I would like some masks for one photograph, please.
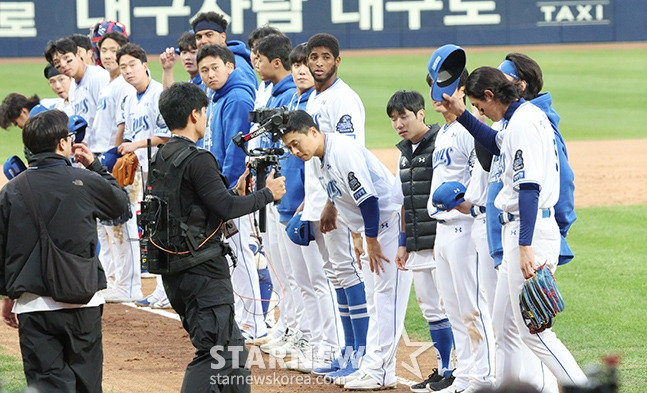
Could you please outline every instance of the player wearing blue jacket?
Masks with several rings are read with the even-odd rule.
[[[229,48],[234,55],[235,60],[233,63],[236,69],[240,70],[243,77],[255,90],[258,84],[257,80],[250,57],[250,51],[242,41],[235,40],[227,41],[226,36],[226,31],[228,23],[224,16],[215,12],[199,13],[191,23],[194,33],[198,50],[205,45],[213,44]],[[206,81],[202,80],[207,85]]]
[[[222,172],[230,184],[235,184],[245,170],[246,156],[243,150],[232,141],[232,137],[241,131],[245,133],[251,128],[248,119],[249,112],[253,109],[255,97],[255,86],[246,81],[241,71],[234,66],[234,55],[228,48],[217,45],[204,45],[198,50],[197,59],[199,71],[203,81],[213,92],[208,110],[208,130],[201,144],[215,156]],[[267,336],[267,327],[264,322],[259,282],[254,255],[249,246],[252,225],[249,215],[233,219],[238,231],[228,239],[237,257],[237,265],[232,274],[232,284],[237,295],[236,302],[236,319],[244,335],[251,342]]]

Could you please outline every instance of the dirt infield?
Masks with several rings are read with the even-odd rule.
[[[116,393],[162,393],[179,391],[185,367],[194,354],[187,334],[177,320],[119,304],[107,304],[104,311],[103,326],[105,359],[104,364],[104,389]],[[647,139],[633,140],[571,142],[567,143],[571,163],[576,177],[576,207],[647,204],[647,146]],[[253,367],[254,378],[264,378],[262,383],[253,386],[252,393],[317,391],[322,392],[339,392],[339,387],[328,385],[311,385],[318,382],[306,375],[284,370],[272,370]],[[398,352],[398,376],[407,380],[417,380],[420,376],[413,373],[406,368],[417,369],[410,356],[414,352],[421,372],[426,375],[435,364],[435,356],[432,351],[402,342]],[[2,324],[0,328],[0,346],[5,347],[10,354],[20,357],[17,331]],[[391,170],[396,168],[398,154],[396,149],[373,150]],[[145,293],[150,293],[155,285],[155,280],[143,280]],[[402,382],[396,392],[410,391]],[[268,357],[264,354],[263,363],[268,364]]]

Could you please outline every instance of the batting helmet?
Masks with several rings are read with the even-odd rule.
[[[38,104],[31,109],[29,113],[29,117],[32,117],[39,113],[43,112],[48,110],[48,108],[40,104]]]
[[[75,138],[74,143],[81,143],[85,136],[87,125],[87,121],[82,117],[78,115],[73,115],[69,117],[68,124],[68,132],[75,134]]]
[[[311,226],[312,225],[310,221],[301,221],[302,214],[297,214],[291,218],[287,225],[285,229],[290,240],[296,244],[304,246],[308,245],[310,241],[314,240],[314,233]]]
[[[106,167],[109,172],[112,172],[114,166],[118,158],[122,156],[118,152],[118,147],[113,147],[99,156],[99,159],[102,165]]]
[[[99,52],[97,47],[98,43],[103,35],[109,32],[117,32],[122,34],[128,38],[128,35],[126,27],[123,23],[115,21],[106,20],[102,20],[90,28],[90,34],[89,34],[95,54],[96,62],[97,65],[101,65],[100,56]]]

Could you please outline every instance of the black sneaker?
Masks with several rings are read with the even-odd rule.
[[[453,374],[443,378],[440,381],[436,382],[431,382],[427,384],[427,389],[430,391],[439,391],[448,387],[452,385],[454,381],[455,378],[454,378]]]
[[[432,383],[438,382],[444,378],[438,374],[437,368],[433,368],[433,373],[429,375],[427,379],[419,383],[410,386],[410,390],[415,393],[426,393],[428,392],[427,388],[427,384]]]

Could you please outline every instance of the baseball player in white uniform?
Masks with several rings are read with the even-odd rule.
[[[336,221],[336,229],[324,228],[320,222],[327,195],[313,174],[316,169],[313,162],[309,161],[305,163],[305,195],[302,220],[313,222],[315,238],[323,257],[326,273],[335,290],[339,312],[343,327],[345,344],[342,350],[342,359],[335,359],[330,366],[312,370],[314,374],[325,375],[332,381],[341,385],[345,385],[345,378],[357,370],[356,362],[345,360],[361,357],[366,344],[369,316],[367,312],[367,302],[362,273],[355,262],[351,233],[345,220],[341,217]],[[363,103],[357,94],[337,76],[337,69],[340,62],[338,41],[334,36],[322,33],[310,37],[307,46],[307,58],[308,66],[315,82],[315,90],[309,97],[306,109],[323,133],[339,133],[355,140],[359,145],[364,146],[365,130],[365,115]]]
[[[116,225],[100,224],[98,228],[99,238],[102,246],[99,256],[108,277],[108,290],[103,294],[107,301],[134,301],[142,298],[139,240],[135,214],[125,223]],[[119,124],[122,116],[122,106],[126,97],[130,94],[135,94],[135,88],[125,80],[121,74],[116,57],[117,52],[128,40],[121,33],[111,32],[103,36],[98,43],[98,47],[102,65],[110,74],[110,82],[100,91],[94,124],[95,134],[95,147],[94,151],[104,153],[115,146],[115,140],[119,127],[125,127],[123,123]]]
[[[583,385],[588,380],[572,355],[551,329],[532,335],[523,320],[517,303],[525,279],[531,277],[543,262],[553,271],[557,266],[561,242],[559,228],[555,220],[553,207],[559,196],[559,166],[554,133],[547,117],[540,109],[521,98],[519,88],[494,67],[480,67],[473,72],[468,81],[467,93],[473,105],[483,114],[495,122],[493,129],[479,127],[473,118],[456,99],[444,95],[445,107],[459,117],[478,141],[494,154],[501,157],[503,188],[495,200],[495,206],[503,212],[499,216],[503,226],[503,261],[499,269],[499,280],[506,279],[515,323],[523,341],[550,370],[561,385]]]
[[[440,211],[433,205],[431,197],[428,203],[428,213],[438,220],[434,250],[437,264],[438,288],[451,324],[455,340],[456,368],[453,374],[453,381],[447,379],[429,385],[431,389],[447,393],[466,391],[472,392],[484,387],[491,387],[494,383],[494,339],[490,314],[484,294],[480,288],[479,275],[480,266],[474,243],[470,237],[474,218],[456,211]],[[476,158],[474,151],[474,140],[464,127],[455,121],[456,116],[450,113],[438,102],[434,101],[434,109],[443,114],[446,122],[437,136],[433,157],[433,174],[430,195],[444,182],[456,181],[464,185],[469,185],[473,165]],[[464,99],[464,85],[468,73],[464,70],[453,96],[460,100]],[[427,77],[432,90],[438,88],[434,81]],[[438,51],[432,55],[431,60],[437,55]]]
[[[157,145],[166,142],[171,135],[159,111],[158,103],[160,95],[163,89],[162,84],[152,79],[149,75],[146,53],[142,48],[135,44],[129,43],[120,48],[116,55],[122,75],[126,81],[134,87],[136,91],[130,94],[125,98],[123,106],[123,116],[119,123],[124,123],[123,135],[117,134],[116,141],[120,153],[124,154],[133,151],[137,154],[141,171],[138,170],[133,184],[127,188],[131,203],[131,208],[134,215],[140,211],[139,203],[143,197],[143,183],[146,182],[148,170],[147,139],[151,140],[152,149],[151,155],[157,151]],[[161,276],[157,276],[157,287],[153,293],[145,298],[146,304],[140,304],[159,308],[170,308],[170,304],[166,296],[162,283]]]
[[[356,255],[364,273],[368,314],[370,319],[366,351],[360,362],[359,370],[346,377],[344,388],[352,390],[360,390],[390,388],[398,385],[395,373],[395,356],[404,321],[412,279],[412,273],[398,270],[395,262],[400,219],[400,206],[385,198],[378,199],[378,195],[389,195],[393,186],[393,175],[375,156],[362,146],[342,135],[320,132],[310,115],[303,111],[296,111],[291,114],[282,139],[292,154],[305,161],[311,161],[313,173],[328,196],[321,223],[323,232],[333,230],[338,220],[334,219],[337,213],[348,225],[353,234]]]

